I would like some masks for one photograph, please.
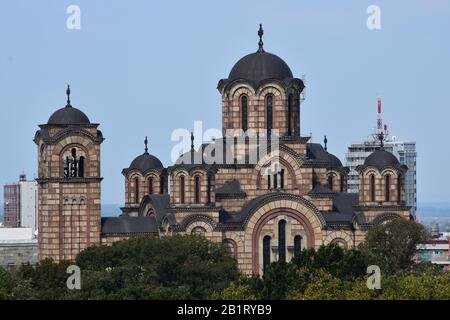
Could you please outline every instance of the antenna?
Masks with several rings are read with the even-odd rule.
[[[382,138],[383,136],[383,141],[386,141],[388,136],[387,125],[383,126],[382,115],[382,106],[381,99],[382,98],[378,97],[377,104],[377,124],[376,129],[373,129],[372,134],[373,139],[376,141],[380,141],[380,134]]]

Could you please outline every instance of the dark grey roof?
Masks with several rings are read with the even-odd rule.
[[[334,195],[335,193],[331,190],[328,188],[324,186],[319,183],[317,183],[314,187],[308,194],[311,195]]]
[[[342,162],[334,155],[326,151],[321,144],[315,143],[308,143],[307,146],[307,156],[309,159],[325,161],[328,163],[328,167],[331,168],[339,168],[337,169],[343,168]]]
[[[145,152],[145,153],[135,158],[131,163],[129,167],[123,170],[124,174],[134,169],[139,171],[143,173],[151,169],[156,169],[160,171],[160,170],[164,168],[163,165],[160,160],[156,157],[152,155],[147,152]]]
[[[168,208],[170,201],[170,195],[168,194],[150,194],[152,195],[147,195],[142,199],[139,210],[140,214],[143,215],[147,213],[143,212],[143,211],[148,203],[151,203],[155,211],[156,219],[158,226],[161,222],[168,214],[167,208]]]
[[[223,196],[245,196],[246,194],[241,188],[240,182],[237,180],[233,180],[229,182],[226,182],[223,186],[216,188],[215,192],[216,196],[220,197]]]
[[[327,152],[328,154],[329,166],[332,168],[339,168],[343,167],[342,162],[336,156],[332,154]]]
[[[223,224],[229,225],[233,225],[233,224],[237,225],[241,225],[245,219],[247,217],[246,216],[245,212],[230,212],[223,210],[222,209],[219,213],[219,222]]]
[[[80,110],[70,106],[65,107],[60,109],[54,112],[50,117],[47,124],[52,125],[65,125],[86,124],[90,124],[90,121],[86,115]]]
[[[386,167],[397,167],[399,164],[399,160],[391,153],[387,151],[383,150],[376,150],[371,154],[367,157],[364,163],[364,166],[373,166],[379,169],[382,169]]]
[[[257,84],[263,80],[270,79],[276,79],[283,80],[287,78],[293,78],[292,72],[287,64],[279,56],[266,52],[258,52],[247,55],[240,59],[233,67],[228,78],[229,80],[240,79],[244,79],[256,84]]]
[[[155,217],[132,217],[123,216],[119,217],[109,217],[101,219],[101,234],[128,234],[132,233],[136,234],[143,233],[158,233],[158,227]]]
[[[359,201],[357,193],[337,193],[333,199],[333,212],[323,212],[323,216],[328,225],[337,224],[342,224],[351,225],[355,216],[353,206],[358,205]]]

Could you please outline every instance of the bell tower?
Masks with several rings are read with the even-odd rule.
[[[46,124],[39,125],[40,129],[36,132],[34,141],[38,147],[38,202],[39,210],[38,235],[39,259],[50,258],[56,261],[65,260],[73,260],[80,251],[92,245],[100,245],[101,195],[100,146],[104,139],[101,132],[98,128],[99,124],[91,123],[85,113],[71,106],[70,95],[70,86],[67,90],[67,105],[53,113]]]

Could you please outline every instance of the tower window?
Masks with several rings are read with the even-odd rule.
[[[373,203],[375,200],[375,176],[372,174],[370,177],[370,198]]]
[[[160,178],[160,194],[164,194],[165,182],[165,178],[166,177],[162,176]]]
[[[266,271],[270,264],[271,258],[270,250],[271,242],[271,237],[267,235],[263,237],[263,272],[267,272]]]
[[[301,249],[302,236],[300,235],[296,235],[294,238],[294,257],[300,255],[301,251],[302,247]]]
[[[286,221],[284,220],[280,220],[278,224],[278,228],[279,246],[279,261],[287,262],[286,261]]]
[[[78,167],[78,177],[84,177],[84,163],[85,159],[82,155],[79,160]]]
[[[280,185],[281,189],[284,189],[284,169],[281,169],[280,174]]]
[[[268,95],[266,99],[266,122],[267,132],[269,135],[273,127],[273,97],[272,95]]]
[[[344,192],[345,182],[345,177],[346,176],[342,175],[340,177],[340,192]]]
[[[71,169],[70,176],[73,177],[77,177],[77,158],[76,149],[74,148],[72,148],[71,153],[72,157],[71,162]]]
[[[180,179],[179,184],[180,182],[180,203],[184,203],[185,201],[185,180],[184,176],[181,176]]]
[[[137,176],[135,179],[135,203],[139,203],[139,179]]]
[[[211,182],[212,178],[211,175],[208,175],[207,180],[207,203],[210,204],[211,202]]]
[[[201,177],[197,176],[195,178],[195,203],[200,203],[200,178]]]
[[[153,179],[154,178],[150,177],[148,179],[148,194],[153,194]]]
[[[328,188],[331,190],[333,190],[333,177],[334,176],[330,175],[328,177]]]
[[[398,202],[401,202],[401,196],[402,182],[402,178],[401,174],[398,175],[397,192],[397,198]]]
[[[267,177],[268,179],[268,188],[270,191],[271,187],[271,176],[269,173]]]
[[[390,201],[390,175],[386,175],[385,178],[385,201]]]
[[[248,99],[246,95],[243,95],[241,98],[241,113],[242,121],[241,119],[242,125],[242,129],[245,131],[247,131],[248,127]]]
[[[288,118],[287,116],[288,128],[288,135],[291,136],[292,134],[292,94],[290,94],[288,98],[288,106],[287,110]]]
[[[69,165],[70,167],[70,161],[68,156],[66,156],[64,160],[64,177],[68,178],[69,176],[70,178],[70,170]]]

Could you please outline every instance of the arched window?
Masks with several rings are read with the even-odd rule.
[[[234,241],[230,239],[224,239],[223,242],[222,242],[226,249],[228,253],[234,257],[235,258],[237,257],[235,245]]]
[[[66,156],[64,160],[64,177],[68,178],[69,176],[70,178],[70,161],[68,156]]]
[[[345,177],[344,175],[340,175],[340,192],[344,192],[345,182]]]
[[[271,247],[271,237],[267,235],[263,237],[263,272],[266,272],[267,269],[270,264],[271,258],[270,249],[271,251],[270,245]]]
[[[375,200],[375,175],[371,174],[373,175],[370,175],[370,198],[373,203]]]
[[[273,177],[273,183],[274,189],[277,189],[278,185],[278,183],[277,174],[274,174]]]
[[[296,235],[294,238],[294,257],[298,256],[301,252],[302,248],[301,249],[302,236],[300,235]]]
[[[292,134],[292,104],[293,100],[292,95],[291,93],[288,98],[288,106],[287,111],[288,115],[287,119],[288,123],[288,135],[291,136]]]
[[[328,188],[331,190],[333,190],[333,177],[334,176],[330,175],[328,177]]]
[[[72,177],[76,177],[77,175],[77,160],[76,149],[74,148],[72,148],[71,153],[72,157],[71,158],[71,169],[70,176]]]
[[[386,175],[385,178],[385,201],[390,201],[390,175]]]
[[[400,202],[401,202],[401,198],[402,182],[402,175],[400,174],[398,175],[397,192],[397,201]]]
[[[248,99],[246,95],[243,95],[241,98],[241,117],[242,129],[245,131],[247,131],[248,127]]]
[[[281,169],[280,172],[280,188],[283,189],[284,189],[284,169]]]
[[[269,189],[270,191],[271,187],[271,176],[269,173],[267,177],[268,177],[268,185],[267,189]]]
[[[266,98],[266,122],[267,134],[271,134],[270,133],[273,127],[273,97],[272,95],[268,95]]]
[[[210,174],[207,177],[207,204],[210,204],[211,202],[211,184],[212,178]]]
[[[85,159],[82,155],[79,160],[78,169],[78,177],[84,177],[84,165]]]
[[[338,246],[344,249],[348,248],[347,247],[347,243],[344,239],[340,238],[337,238],[333,239],[330,243],[332,246],[333,244]]]
[[[196,204],[200,203],[200,178],[201,177],[197,176],[195,178],[195,190],[194,194],[195,198],[195,202]]]
[[[278,228],[279,246],[279,261],[287,262],[286,261],[286,221],[284,220],[280,220],[278,224]]]
[[[139,177],[135,177],[135,203],[139,203]]]
[[[197,226],[192,229],[191,234],[196,235],[204,235],[206,233],[206,229],[200,226]]]
[[[160,178],[160,194],[164,194],[165,182],[165,178],[163,174]]]
[[[182,205],[185,201],[185,177],[183,176],[181,176],[179,181],[180,187],[180,203],[182,203]]]
[[[148,194],[153,194],[153,179],[154,178],[150,177],[148,179]]]

